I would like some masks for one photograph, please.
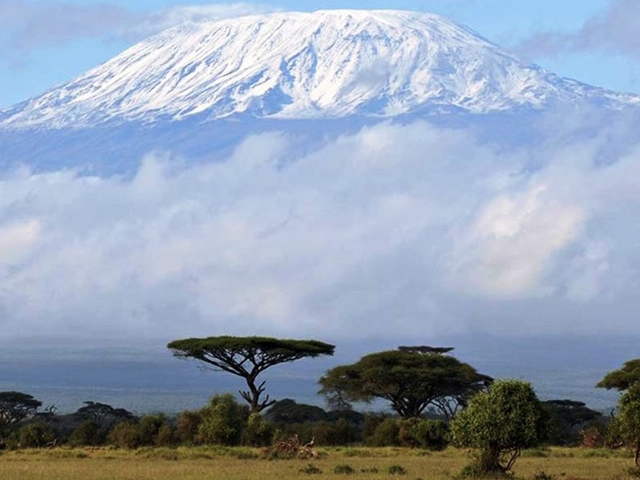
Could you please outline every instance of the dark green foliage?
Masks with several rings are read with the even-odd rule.
[[[156,434],[154,440],[155,445],[159,447],[171,447],[176,446],[179,442],[175,429],[171,427],[167,422],[161,425]]]
[[[397,418],[387,418],[379,423],[372,434],[366,437],[366,444],[373,446],[397,446],[413,448],[420,448],[432,450],[443,450],[449,445],[449,428],[446,422],[439,420],[433,420],[413,418],[409,419]]]
[[[13,391],[0,392],[0,437],[4,434],[9,426],[18,422],[34,414],[42,404],[31,395]]]
[[[339,464],[334,467],[333,472],[334,474],[345,475],[350,475],[355,473],[355,470],[350,465],[346,464]]]
[[[490,377],[480,374],[472,367],[431,347],[402,347],[402,350],[384,351],[364,356],[354,364],[335,367],[327,372],[319,381],[321,388],[320,393],[330,398],[338,397],[346,401],[359,402],[369,402],[376,398],[388,400],[392,409],[399,415],[406,418],[419,417],[429,405],[435,408],[448,418],[452,417],[460,406],[464,406],[470,395],[485,388],[491,381]]]
[[[295,361],[304,358],[314,358],[321,355],[333,355],[335,346],[314,340],[291,340],[266,337],[243,337],[222,336],[205,338],[192,338],[170,342],[168,346],[177,358],[194,359],[200,361],[216,370],[223,371],[244,378],[249,389],[239,393],[249,404],[252,412],[259,412],[275,403],[267,394],[263,400],[261,397],[265,390],[265,382],[257,383],[258,376],[264,371],[276,365]]]
[[[456,417],[451,424],[452,437],[456,446],[473,448],[478,451],[475,463],[479,470],[484,474],[507,472],[512,468],[522,449],[536,447],[546,438],[547,420],[542,406],[529,383],[513,380],[496,381],[488,391],[476,394],[471,400],[470,405]]]
[[[68,443],[73,446],[98,446],[105,443],[108,431],[100,427],[95,421],[88,419],[72,431],[68,439]]]
[[[328,414],[322,408],[315,406],[297,403],[291,399],[283,399],[273,404],[265,413],[265,418],[272,423],[281,424],[288,424],[323,421],[328,419]]]
[[[598,388],[613,389],[621,391],[627,390],[634,384],[640,382],[640,359],[632,359],[634,360],[627,361],[621,369],[610,372],[596,385]]]
[[[531,478],[534,480],[554,480],[555,478],[554,476],[543,471],[539,471]]]
[[[366,413],[363,420],[362,425],[361,431],[362,437],[362,441],[367,445],[375,445],[375,441],[374,438],[377,427],[389,417],[388,415],[379,413]]]
[[[198,443],[198,429],[202,419],[200,412],[182,411],[178,417],[176,427],[176,434],[180,443],[188,445],[194,445]]]
[[[405,468],[399,465],[392,465],[387,468],[387,473],[390,475],[405,475],[408,473],[407,472]]]
[[[198,427],[198,438],[201,443],[208,444],[226,445],[231,446],[240,444],[242,438],[242,434],[249,416],[249,409],[239,404],[231,394],[215,395],[210,401],[209,405],[200,411],[201,422]]]
[[[299,474],[300,473],[308,475],[318,474],[322,474],[322,470],[310,463],[305,467],[299,470]]]
[[[110,405],[98,402],[89,401],[85,401],[83,406],[75,412],[75,415],[85,419],[90,420],[102,428],[108,430],[116,424],[116,423],[129,420],[134,420],[135,416],[130,412],[123,408],[115,408]]]
[[[580,432],[594,422],[602,419],[602,414],[589,408],[582,402],[567,400],[550,400],[541,402],[546,411],[549,418],[549,443],[554,445],[571,446],[580,444],[581,440]]]
[[[413,419],[411,420],[404,420],[407,439],[403,444],[414,447],[437,451],[446,449],[449,444],[450,433],[448,424],[441,420]],[[402,442],[402,435],[403,431],[401,425],[401,433],[400,437]]]
[[[346,445],[360,442],[362,437],[359,429],[343,418],[336,421],[308,422],[297,424],[281,424],[277,425],[277,437],[288,437],[297,434],[304,443],[314,440],[315,445],[322,446],[331,446]]]
[[[145,415],[137,422],[137,428],[139,440],[138,441],[140,446],[152,446],[157,445],[157,436],[163,426],[168,426],[166,416],[162,414],[156,414],[152,415]],[[166,432],[162,434],[166,436]]]
[[[243,444],[245,445],[257,447],[271,445],[273,441],[274,430],[271,424],[259,413],[250,414],[243,432]]]
[[[618,414],[616,418],[616,422],[619,435],[624,444],[628,446],[634,450],[635,465],[640,468],[640,383],[633,383],[619,400],[618,409]]]
[[[116,424],[109,432],[107,440],[109,444],[121,449],[133,449],[142,446],[139,433],[136,422],[132,421],[127,421]]]
[[[373,435],[367,438],[367,444],[373,446],[379,447],[386,446],[399,446],[400,444],[399,436],[400,432],[400,425],[396,418],[387,418],[380,423],[375,429]]]
[[[56,435],[52,428],[44,423],[36,422],[21,427],[18,433],[19,444],[21,448],[41,448],[46,446],[56,440]]]
[[[166,418],[163,414],[156,414],[154,415],[147,415],[136,421],[126,421],[116,424],[110,431],[107,439],[108,443],[119,448],[134,449],[134,448],[154,446],[170,446],[174,445],[176,436],[173,429],[169,424]]]

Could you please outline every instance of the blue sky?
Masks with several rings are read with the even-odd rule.
[[[264,2],[222,3],[194,0],[185,3],[166,0],[140,0],[131,7],[131,2],[122,0],[0,0],[0,106],[7,106],[38,94],[105,61],[145,36],[186,19],[209,18],[273,10],[313,10],[327,8],[389,8],[425,11],[441,14],[470,27],[496,43],[515,50],[523,56],[561,75],[592,84],[621,91],[640,92],[640,44],[635,27],[640,21],[640,2],[634,0],[544,0],[533,2],[498,0],[426,0],[422,1],[356,0],[308,1],[268,0]]]

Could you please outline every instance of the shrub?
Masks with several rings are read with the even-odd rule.
[[[308,475],[317,474],[321,474],[322,470],[310,463],[305,467],[299,470],[299,473],[307,474]]]
[[[446,422],[439,420],[431,420],[414,418],[412,419],[397,419],[396,421],[398,428],[397,444],[401,446],[415,448],[421,448],[433,450],[442,450],[448,446],[449,440],[449,428]]]
[[[144,415],[137,424],[138,433],[140,446],[152,446],[157,444],[157,436],[162,427],[166,425],[167,420],[165,415],[161,414],[157,414],[153,415]]]
[[[180,443],[191,445],[198,443],[198,429],[202,419],[199,412],[183,411],[178,417],[176,427],[176,434]]]
[[[240,444],[242,434],[249,414],[249,409],[245,406],[241,406],[231,394],[215,395],[210,401],[209,405],[200,411],[201,421],[198,427],[198,437],[202,443],[225,445],[231,446]]]
[[[138,428],[135,422],[129,421],[119,423],[112,428],[108,436],[108,443],[118,448],[134,449],[141,446],[141,441]]]
[[[243,434],[243,444],[257,447],[271,445],[274,436],[273,428],[264,418],[263,416],[258,413],[252,413],[248,419]]]
[[[391,475],[406,475],[407,472],[405,468],[399,465],[392,465],[387,469],[387,473]]]
[[[335,474],[350,475],[355,473],[355,471],[350,465],[346,464],[339,464],[334,467],[333,471]]]
[[[49,443],[55,441],[56,435],[52,428],[48,425],[37,422],[21,427],[18,433],[19,445],[23,448],[40,448],[45,446]]]
[[[399,441],[400,426],[396,418],[387,418],[375,428],[372,436],[367,439],[367,444],[374,446],[398,446],[400,442]]]
[[[178,439],[174,429],[167,423],[164,423],[159,429],[155,437],[154,445],[161,447],[169,447],[174,446],[178,444]]]
[[[93,420],[87,420],[72,431],[68,439],[68,443],[73,446],[95,446],[104,444],[107,434],[107,432],[103,429]]]

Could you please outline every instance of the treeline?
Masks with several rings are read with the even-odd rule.
[[[88,402],[74,414],[58,416],[52,407],[40,412],[41,402],[30,395],[18,392],[0,392],[0,446],[7,448],[54,446],[64,443],[75,446],[111,445],[122,448],[135,448],[147,446],[212,445],[263,447],[281,443],[282,439],[293,438],[287,445],[345,445],[396,446],[440,450],[451,444],[479,451],[473,467],[482,473],[510,470],[523,449],[535,447],[544,443],[551,445],[619,448],[628,445],[635,450],[636,465],[640,465],[640,360],[633,360],[606,376],[597,386],[622,392],[616,415],[607,417],[578,401],[561,399],[540,402],[529,383],[513,380],[496,380],[451,355],[452,348],[413,346],[369,354],[352,364],[333,367],[319,379],[320,391],[329,406],[328,411],[316,406],[299,404],[290,399],[276,401],[266,394],[266,382],[258,379],[262,372],[276,365],[301,359],[333,354],[335,346],[312,340],[284,340],[265,337],[211,337],[170,342],[169,347],[177,357],[197,360],[217,370],[244,378],[248,389],[239,391],[242,404],[231,394],[217,395],[203,409],[186,411],[172,418],[159,414],[137,417],[124,409],[96,402]],[[392,414],[358,412],[353,406],[378,399],[386,401]]]
[[[393,446],[439,450],[446,448],[451,442],[449,423],[445,417],[431,409],[419,418],[404,418],[386,413],[359,412],[354,410],[339,410],[327,411],[317,406],[298,403],[290,398],[278,401],[262,414],[251,413],[248,406],[240,404],[232,394],[215,395],[203,409],[182,412],[174,417],[161,414],[136,416],[125,409],[90,401],[74,413],[61,415],[50,409],[39,413],[40,402],[29,395],[17,392],[0,392],[0,409],[2,444],[3,448],[40,448],[60,445],[79,446],[112,446],[131,449],[147,446],[161,446],[165,447],[211,445],[267,447],[279,439],[297,435],[303,443],[312,442],[319,446],[335,446],[359,444],[370,446]],[[597,447],[606,446],[618,447],[620,443],[608,429],[610,419],[578,402],[566,400],[542,401],[549,420],[548,445]]]

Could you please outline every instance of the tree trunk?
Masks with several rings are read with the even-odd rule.
[[[503,468],[500,464],[500,449],[493,447],[488,447],[490,448],[484,449],[480,452],[479,463],[480,470],[484,473],[491,473],[504,472]]]

